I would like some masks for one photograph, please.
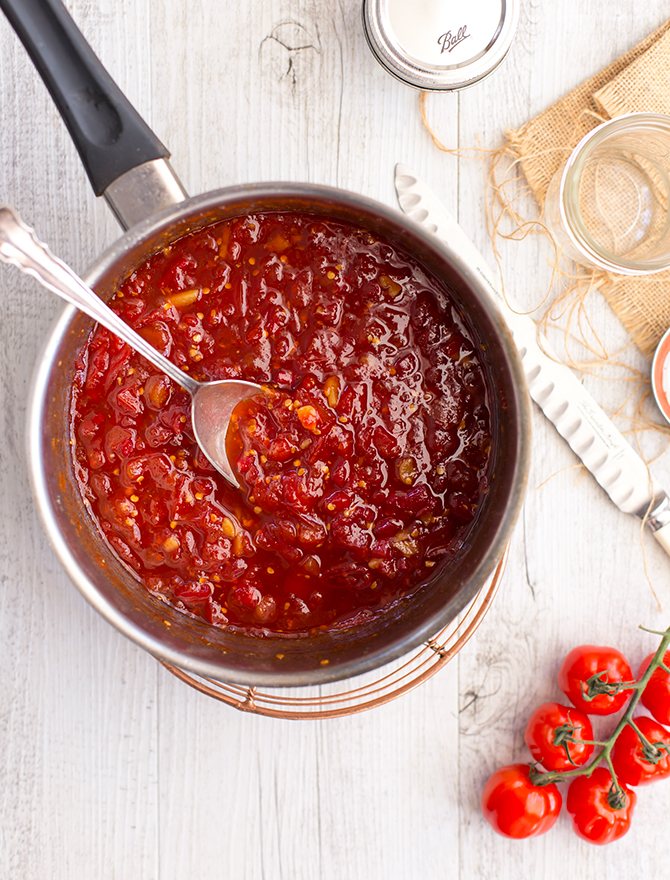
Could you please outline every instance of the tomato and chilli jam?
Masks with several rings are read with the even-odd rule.
[[[489,487],[491,454],[490,392],[478,348],[443,286],[403,251],[365,230],[318,216],[271,212],[225,221],[189,234],[152,256],[129,277],[110,302],[113,309],[162,353],[197,380],[239,378],[261,383],[267,391],[237,408],[228,442],[242,487],[235,490],[211,466],[193,440],[188,394],[104,328],[96,328],[79,356],[72,399],[71,419],[76,475],[84,497],[109,545],[151,593],[183,612],[215,625],[255,633],[296,633],[347,625],[384,611],[425,584],[435,567],[460,549]]]

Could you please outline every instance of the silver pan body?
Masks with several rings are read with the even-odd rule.
[[[295,686],[316,684],[357,675],[393,660],[427,640],[454,619],[482,587],[506,547],[521,505],[528,472],[530,425],[529,404],[523,374],[512,338],[481,282],[451,250],[397,212],[353,193],[307,184],[267,183],[229,188],[178,201],[132,226],[90,269],[84,278],[105,300],[148,257],[178,237],[223,219],[263,211],[295,211],[319,214],[366,227],[404,248],[447,285],[485,354],[494,404],[494,480],[466,544],[453,563],[438,571],[412,600],[401,604],[389,614],[356,627],[316,635],[254,637],[212,627],[176,611],[148,594],[105,542],[77,487],[71,455],[69,408],[76,358],[92,328],[91,320],[71,307],[65,309],[48,339],[35,374],[29,407],[28,454],[33,491],[42,522],[55,552],[75,585],[95,608],[122,633],[161,660],[201,676],[253,686]]]

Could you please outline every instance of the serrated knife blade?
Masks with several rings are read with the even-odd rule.
[[[427,184],[405,165],[397,164],[395,171],[395,185],[399,204],[404,213],[447,245],[470,269],[479,275],[505,318],[518,349],[530,395],[620,510],[643,519],[663,548],[670,556],[670,499],[651,474],[647,466],[584,387],[570,368],[560,362],[544,335],[539,332],[536,325],[507,294],[503,296],[494,272],[458,223]]]

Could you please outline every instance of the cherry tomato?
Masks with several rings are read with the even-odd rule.
[[[540,835],[551,829],[558,817],[562,803],[562,797],[555,784],[537,786],[530,781],[530,767],[525,764],[513,764],[498,769],[488,780],[482,793],[482,809],[483,815],[496,832],[508,838],[521,839]]]
[[[568,790],[566,804],[568,812],[573,815],[573,830],[580,837],[594,844],[603,845],[612,842],[628,832],[637,797],[635,793],[622,785],[617,790],[610,773],[605,767],[597,767],[590,776],[579,776],[572,781]]]
[[[525,733],[525,741],[534,759],[542,764],[546,770],[557,771],[569,770],[586,763],[594,750],[594,746],[582,741],[593,739],[592,725],[587,715],[578,709],[565,706],[555,702],[541,704],[532,714],[528,722]]]
[[[651,713],[657,721],[663,724],[670,724],[670,674],[661,668],[657,668],[652,674],[650,679],[641,696],[641,702]],[[643,660],[638,673],[639,679],[647,669],[654,655],[652,654]],[[664,654],[664,664],[670,668],[670,650]]]
[[[622,654],[614,648],[585,645],[573,649],[566,657],[559,671],[558,678],[559,686],[577,708],[591,715],[607,715],[616,712],[623,707],[631,694],[631,690],[616,691],[616,683],[633,681],[630,665]],[[595,695],[590,699],[586,699],[586,695]]]
[[[612,752],[613,765],[619,781],[628,785],[643,785],[670,775],[670,732],[650,718],[642,716],[635,718],[635,723],[648,742],[657,748],[649,751],[647,746],[642,743],[636,731],[629,724],[624,728],[617,739]]]

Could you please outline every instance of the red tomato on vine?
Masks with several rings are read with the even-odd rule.
[[[641,741],[637,733],[631,725],[626,725],[617,739],[612,752],[612,762],[619,781],[627,785],[643,785],[670,776],[670,732],[649,717],[643,716],[634,719],[637,726],[650,745]]]
[[[603,845],[612,842],[627,833],[637,798],[636,794],[623,785],[616,786],[609,771],[604,767],[597,767],[590,776],[579,776],[572,781],[568,790],[566,805],[568,811],[573,817],[573,829],[578,836],[594,844]]]
[[[620,683],[632,683],[632,672],[629,664],[621,652],[613,648],[584,645],[573,649],[566,657],[559,671],[558,678],[559,686],[577,708],[590,715],[607,715],[618,711],[624,706],[631,694],[631,689],[620,689]]]
[[[534,759],[543,765],[546,770],[557,771],[569,770],[586,763],[594,750],[594,746],[582,740],[593,740],[593,732],[591,722],[585,713],[572,707],[567,707],[558,703],[552,702],[540,705],[529,718],[525,733],[525,741]]]
[[[481,802],[483,815],[496,832],[508,838],[521,839],[540,835],[548,831],[556,823],[562,804],[562,797],[555,784],[535,785],[530,778],[530,767],[525,764],[513,764],[498,769],[488,780],[484,788]]]
[[[642,704],[647,708],[658,722],[662,724],[670,724],[670,673],[659,666],[652,674],[649,681],[642,694],[641,699]],[[652,654],[643,660],[639,670],[638,677],[642,677],[646,671],[654,655]],[[665,653],[663,661],[666,667],[670,668],[670,651]]]

